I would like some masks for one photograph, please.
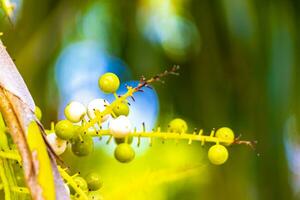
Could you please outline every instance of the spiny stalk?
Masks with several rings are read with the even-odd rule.
[[[136,130],[128,134],[125,139],[130,137],[141,138],[148,138],[151,140],[154,138],[159,138],[163,140],[167,140],[171,139],[178,140],[188,140],[188,144],[191,144],[193,140],[194,141],[201,142],[201,145],[203,145],[207,142],[212,143],[233,144],[244,144],[248,145],[256,142],[248,141],[242,141],[237,138],[235,140],[231,140],[222,138],[219,138],[214,135],[215,131],[214,129],[212,130],[210,135],[203,135],[203,129],[200,129],[199,132],[187,133],[177,133],[165,131],[161,131],[159,127],[157,129],[150,132],[144,131],[136,131]],[[109,129],[103,129],[97,130],[93,129],[93,130],[90,129],[83,133],[87,135],[94,137],[110,136],[108,142],[110,142],[110,141],[113,136]]]
[[[138,86],[134,87],[127,86],[127,92],[124,94],[120,96],[115,95],[116,98],[115,101],[110,104],[111,105],[106,106],[105,110],[101,112],[97,111],[95,111],[95,118],[91,119],[81,127],[80,132],[84,132],[88,130],[91,127],[101,122],[104,116],[108,115],[113,114],[113,109],[119,105],[123,102],[127,100],[128,97],[132,97],[134,101],[133,93],[134,94],[135,92],[142,91],[143,86],[144,87],[151,87],[148,85],[154,82],[161,81],[161,79],[169,75],[178,75],[177,71],[178,71],[180,67],[178,66],[173,66],[170,70],[166,70],[162,73],[156,75],[147,80],[145,77],[142,77]]]

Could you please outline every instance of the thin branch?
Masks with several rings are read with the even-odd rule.
[[[135,88],[136,91],[138,91],[145,86],[149,87],[148,86],[148,85],[154,82],[162,81],[162,77],[163,78],[169,75],[179,75],[179,73],[177,72],[180,68],[180,66],[176,65],[175,64],[172,68],[154,76],[151,78],[147,80],[144,76],[141,77],[139,85],[136,87]]]
[[[213,143],[232,144],[230,145],[239,144],[246,144],[252,148],[251,144],[254,142],[250,141],[242,141],[237,139],[231,140],[220,138],[217,137],[212,134],[208,135],[202,135],[204,129],[200,129],[199,131],[191,133],[182,133],[166,132],[162,131],[161,132],[159,128],[156,130],[151,131],[153,132],[140,131],[142,132],[134,131],[130,133],[125,137],[147,138],[159,138],[163,140],[169,139],[180,140],[188,140],[188,144],[189,144],[193,141],[201,142],[203,146],[206,142]],[[112,137],[112,135],[108,129],[103,129],[101,130],[89,130],[85,133],[88,135],[95,137],[109,136]],[[215,131],[213,130],[210,132],[212,133]]]
[[[160,80],[164,77],[168,75],[178,75],[177,71],[179,70],[179,66],[174,66],[169,70],[167,70],[162,73],[158,74],[155,76],[147,80],[146,79],[145,77],[142,77],[138,86],[133,88],[134,87],[127,86],[127,92],[119,97],[113,102],[108,106],[106,106],[104,111],[100,112],[95,112],[95,117],[79,129],[80,132],[84,132],[95,125],[97,123],[102,122],[103,117],[109,114],[111,114],[113,109],[120,104],[124,102],[127,98],[131,97],[134,102],[134,99],[133,94],[138,91],[139,91],[145,86],[149,87],[149,84]]]

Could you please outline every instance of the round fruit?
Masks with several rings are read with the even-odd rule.
[[[60,155],[65,152],[65,151],[67,147],[67,141],[65,140],[63,140],[57,137],[58,136],[54,133],[49,133],[49,135],[48,133],[46,137],[47,139],[47,140],[52,148],[56,154],[56,155]]]
[[[127,163],[133,160],[135,156],[135,153],[133,149],[130,145],[126,143],[121,143],[123,144],[119,144],[116,148],[114,152],[114,155],[117,160],[122,163]]]
[[[103,198],[100,192],[101,191],[90,191],[88,194],[88,200],[103,200]]]
[[[187,124],[183,119],[177,118],[175,119],[174,119],[170,122],[168,126],[168,130],[169,132],[182,133],[186,132],[188,128]]]
[[[120,83],[120,81],[118,77],[113,73],[106,73],[100,77],[98,82],[101,90],[106,93],[113,93],[117,91],[119,87]]]
[[[128,116],[129,112],[129,107],[127,103],[125,102],[123,102],[121,103],[115,107],[113,108],[113,112],[116,116],[117,117],[122,115],[127,116]]]
[[[109,102],[104,99],[95,99],[91,101],[88,106],[88,114],[89,118],[94,119],[96,115],[95,116],[95,111],[102,112],[106,109],[105,108],[109,105]],[[107,116],[103,116],[102,121],[102,122],[106,121],[109,117],[109,115],[105,115]]]
[[[112,135],[113,136],[116,138],[123,138],[127,136],[131,131],[132,128],[130,120],[129,121],[128,117],[122,115],[117,118],[110,121],[109,128]]]
[[[71,101],[65,108],[64,113],[66,118],[70,121],[74,123],[77,123],[81,121],[86,114],[86,107],[82,104],[79,102]]]
[[[103,184],[100,176],[96,173],[90,173],[86,176],[86,180],[88,185],[89,190],[93,191],[97,190],[101,188]]]
[[[77,127],[72,124],[69,120],[60,120],[55,126],[55,132],[58,137],[64,140],[68,140],[74,138],[77,134]]]
[[[216,165],[220,165],[226,162],[228,158],[228,152],[226,148],[222,145],[217,144],[210,147],[210,148],[208,152],[208,157],[211,163],[215,164]]]
[[[76,155],[82,157],[82,156],[86,156],[92,152],[94,147],[94,145],[93,140],[91,136],[83,135],[81,139],[78,137],[73,141],[72,142],[72,152]]]
[[[227,144],[231,144],[234,140],[235,136],[234,137],[234,132],[229,128],[225,127],[221,127],[223,128],[218,129],[216,133],[216,137],[222,139],[227,140],[230,142]]]
[[[42,119],[42,114],[41,109],[37,106],[35,106],[35,110],[34,111],[35,115],[39,121],[40,120]]]

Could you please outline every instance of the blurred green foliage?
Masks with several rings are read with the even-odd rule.
[[[99,147],[92,156],[85,158],[68,158],[67,163],[84,173],[90,170],[97,170],[104,177],[104,194],[109,194],[114,190],[136,183],[139,187],[135,186],[129,199],[220,199],[224,200],[283,199],[300,199],[299,190],[293,181],[298,177],[289,170],[284,143],[288,136],[284,131],[285,122],[292,115],[299,119],[299,71],[299,21],[300,2],[293,0],[282,1],[234,0],[204,1],[190,0],[165,0],[113,1],[45,0],[19,0],[13,26],[3,15],[0,24],[0,31],[5,33],[1,37],[15,61],[28,86],[36,102],[43,110],[44,124],[48,124],[57,117],[58,91],[54,81],[54,64],[59,54],[65,46],[75,41],[86,39],[93,39],[104,45],[106,51],[124,60],[137,79],[140,75],[151,76],[174,64],[181,65],[181,76],[169,79],[165,85],[155,85],[159,95],[161,108],[159,119],[160,125],[165,126],[171,118],[179,116],[187,120],[190,128],[196,127],[209,130],[215,127],[228,126],[233,128],[237,135],[243,134],[243,138],[259,140],[256,151],[261,155],[243,146],[230,147],[230,159],[225,165],[218,167],[210,165],[205,155],[207,151],[198,145],[174,144],[170,142],[165,145],[157,143],[131,164],[127,165],[119,164]],[[141,179],[147,173],[163,169],[175,169],[181,166],[200,166],[198,173],[184,179],[150,185]],[[88,160],[91,165],[84,165]]]

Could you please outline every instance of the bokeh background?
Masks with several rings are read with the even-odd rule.
[[[222,166],[212,166],[207,159],[208,146],[202,147],[194,142],[191,146],[182,141],[176,145],[174,141],[169,141],[164,144],[157,140],[149,149],[146,140],[137,151],[137,158],[131,163],[126,165],[116,162],[112,155],[114,144],[107,145],[102,141],[98,141],[94,152],[86,158],[77,158],[68,152],[63,155],[74,172],[79,171],[83,174],[93,171],[99,172],[104,179],[103,196],[109,199],[193,200],[200,199],[213,200],[300,199],[300,142],[298,125],[300,112],[299,71],[299,21],[300,2],[295,0],[277,1],[243,0],[140,0],[128,1],[106,0],[90,0],[86,1],[74,0],[15,0],[16,9],[10,21],[1,11],[0,30],[4,34],[1,38],[14,59],[36,102],[43,109],[43,123],[49,128],[50,122],[63,118],[61,110],[71,100],[79,100],[85,103],[96,97],[112,98],[101,93],[97,86],[97,77],[108,70],[117,73],[123,82],[138,80],[141,75],[152,76],[176,64],[181,66],[180,77],[168,77],[165,84],[154,84],[155,91],[150,90],[137,97],[137,102],[132,104],[131,119],[138,128],[144,121],[148,130],[159,125],[165,128],[169,120],[176,117],[182,117],[188,122],[190,132],[195,128],[202,128],[208,133],[213,128],[228,126],[245,139],[259,141],[255,151],[245,146],[234,146],[229,148],[231,158]]]

